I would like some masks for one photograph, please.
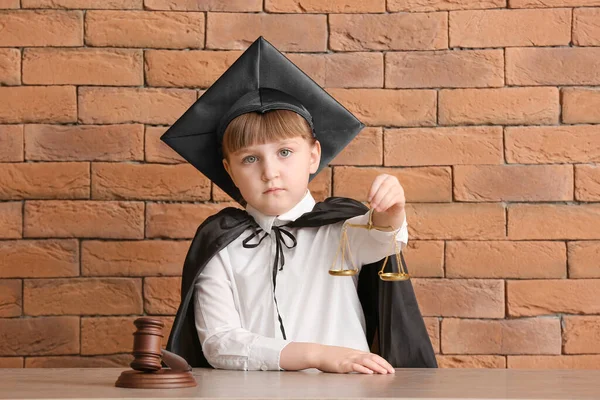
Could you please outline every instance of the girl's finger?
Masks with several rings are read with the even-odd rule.
[[[374,361],[384,368],[390,373],[395,373],[395,370],[393,366],[386,360],[380,356],[375,354],[374,355]]]
[[[390,175],[383,174],[378,176],[377,176],[373,182],[367,198],[370,203],[379,189],[382,184],[389,176]]]
[[[382,366],[374,360],[369,358],[367,358],[363,360],[363,365],[367,367],[371,370],[378,373],[383,374],[387,374],[388,372],[386,368]]]
[[[382,201],[389,192],[394,190],[394,186],[393,186],[382,184],[378,190],[374,195],[370,203],[371,207],[375,209],[377,211],[381,211],[380,207],[382,203]]]
[[[384,212],[394,205],[398,203],[402,200],[402,194],[398,187],[391,187],[381,200],[377,204],[377,211]]]
[[[372,371],[364,366],[357,363],[353,363],[352,366],[352,370],[355,372],[363,373],[364,374],[373,374],[373,371]]]

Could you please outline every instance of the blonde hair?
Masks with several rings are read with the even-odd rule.
[[[225,159],[230,154],[249,146],[267,143],[296,137],[300,136],[312,143],[316,141],[313,135],[311,127],[303,117],[293,111],[285,110],[273,110],[265,113],[252,112],[243,114],[237,117],[231,121],[225,130],[222,144],[223,156]]]

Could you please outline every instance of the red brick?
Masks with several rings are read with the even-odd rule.
[[[600,45],[600,8],[582,8],[573,10],[573,43],[580,46],[596,46]]]
[[[88,163],[2,163],[0,167],[0,200],[28,199],[80,199],[89,198],[90,175]]]
[[[218,0],[144,0],[144,5],[146,9],[151,10],[193,11],[236,11],[245,12],[262,11],[263,1],[261,0],[230,0],[226,1]]]
[[[508,237],[512,240],[530,239],[535,240],[555,240],[600,239],[600,208],[598,204],[579,205],[541,204],[537,205],[515,204],[508,207]]]
[[[568,45],[571,40],[571,9],[565,9],[506,10],[506,9],[480,11],[476,10],[450,12],[449,23],[450,47],[498,47],[521,46],[551,46]]]
[[[0,38],[0,46],[7,47],[82,46],[83,44],[83,15],[82,11],[51,11],[47,10],[41,11],[19,10],[17,11],[8,11],[0,14],[0,24],[3,28]]]
[[[437,355],[437,360],[439,368],[506,368],[506,358],[502,356],[485,355],[463,356]]]
[[[440,349],[440,322],[438,318],[434,317],[424,317],[424,322],[430,338],[431,343],[435,353],[439,353]]]
[[[600,353],[600,317],[596,316],[587,317],[569,316],[564,316],[564,354],[579,354]]]
[[[22,8],[55,8],[78,9],[143,9],[143,0],[106,0],[99,2],[92,0],[21,0]]]
[[[19,49],[0,49],[0,85],[17,85],[21,84],[21,53]]]
[[[382,88],[384,81],[384,59],[383,54],[371,52],[354,52],[350,53],[310,54],[293,53],[287,54],[288,58],[321,86],[331,88],[335,87],[358,88]]]
[[[462,50],[458,51],[412,52],[394,52],[386,54],[385,83],[385,88],[426,88],[449,87],[496,87],[504,85],[504,58],[502,50]]]
[[[80,347],[79,327],[80,325],[79,317],[47,317],[43,318],[15,318],[3,320],[0,326],[0,356],[48,355],[71,354],[78,354]]]
[[[180,295],[181,277],[151,277],[144,279],[144,309],[147,314],[157,314],[168,315],[176,313],[180,302]]]
[[[34,123],[38,122],[45,123],[63,123],[76,122],[77,118],[76,88],[72,86],[15,86],[13,87],[0,87],[0,123],[17,123],[30,122]]]
[[[24,130],[26,159],[37,161],[141,161],[144,157],[144,126],[139,124],[120,124],[113,125],[26,125]]]
[[[308,188],[316,201],[321,201],[331,196],[332,190],[332,169],[328,167],[323,169],[313,180],[309,183]]]
[[[375,89],[329,89],[329,93],[366,125],[385,126],[431,126],[436,124],[436,92],[432,90],[397,90]]]
[[[181,275],[183,263],[190,244],[188,241],[176,241],[154,240],[152,241],[83,241],[82,246],[82,274],[90,276],[126,276]]]
[[[567,242],[568,254],[568,258],[569,278],[600,278],[600,265],[597,261],[600,254],[600,242],[596,241]]]
[[[577,200],[582,201],[594,201],[600,199],[600,171],[596,165],[575,165],[575,195]]]
[[[381,13],[386,11],[385,0],[373,0],[369,1],[357,0],[336,0],[324,2],[319,0],[265,0],[265,11],[276,13]]]
[[[531,8],[554,7],[561,7],[594,6],[600,6],[600,0],[508,0],[511,8]]]
[[[175,89],[130,88],[79,88],[79,122],[92,124],[123,123],[137,122],[141,123],[170,125],[178,119],[196,100],[196,94],[194,90]]]
[[[576,88],[562,89],[562,122],[570,124],[581,123],[600,123],[600,90],[596,89]]]
[[[116,354],[116,355],[89,357],[91,356],[64,356],[42,357],[27,357],[25,361],[25,368],[121,368],[128,367],[134,357],[129,354]]]
[[[30,84],[44,84],[59,85],[63,84],[86,85],[110,85],[121,86],[132,85],[136,86],[143,85],[143,75],[142,50],[134,50],[96,49],[88,48],[66,49],[56,49],[46,48],[44,49],[25,49],[23,59],[23,83]]]
[[[551,88],[507,87],[509,88],[485,89],[467,89],[441,90],[439,96],[439,123],[445,125],[470,124],[497,124],[508,125],[531,124],[557,124],[560,111],[558,88]]]
[[[388,11],[395,12],[401,11],[410,12],[435,11],[466,9],[480,9],[504,7],[506,6],[506,0],[463,0],[459,1],[453,0],[387,0],[387,5]]]
[[[389,166],[447,165],[474,164],[500,164],[504,163],[503,148],[503,136],[501,127],[445,127],[437,128],[386,129],[384,133],[385,148],[384,153],[384,165]]]
[[[424,13],[372,14],[333,14],[329,16],[330,40],[330,49],[337,51],[386,50],[435,50],[448,48],[448,17],[446,11],[437,13]]]
[[[0,125],[0,162],[18,162],[24,160],[23,141],[23,125]]]
[[[417,241],[409,239],[408,245],[403,251],[408,270],[411,277],[444,277],[444,242],[440,241]]]
[[[145,159],[147,162],[158,163],[165,163],[174,164],[187,162],[180,155],[162,141],[160,139],[167,129],[166,127],[157,127],[147,126],[145,130]]]
[[[573,165],[533,165],[529,166],[515,165],[465,165],[454,167],[454,199],[458,201],[562,201],[573,200]]]
[[[505,314],[504,293],[504,280],[472,280],[452,279],[448,280],[436,279],[413,279],[412,281],[422,315],[428,316],[458,317],[475,318],[503,318]]]
[[[23,357],[0,357],[0,368],[23,368],[24,362]]]
[[[597,72],[600,68],[600,48],[589,47],[583,48],[570,47],[552,48],[507,48],[505,53],[506,67],[506,83],[512,85],[600,85],[600,76]]]
[[[364,165],[383,165],[383,132],[382,128],[365,128],[346,146],[342,152],[331,161],[329,165],[351,165],[355,166]]]
[[[306,15],[292,14],[282,15],[258,13],[209,13],[207,19],[207,34],[206,47],[212,49],[224,49],[241,50],[245,49],[261,35],[281,51],[291,51],[322,52],[327,50],[327,17],[323,15]]]
[[[500,239],[505,237],[505,210],[501,204],[468,204],[451,203],[447,204],[407,204],[407,220],[412,222],[409,226],[409,237],[416,239],[443,239],[450,240],[454,239],[463,240],[473,239],[480,240]]]
[[[530,318],[529,319],[495,320],[445,319],[442,322],[442,353],[447,354],[561,354],[561,333],[560,320],[556,318]]]
[[[345,167],[334,167],[334,196],[350,197],[360,201],[367,201],[367,196],[374,180],[379,174],[388,174],[394,176],[398,179],[404,190],[407,202],[452,202],[452,174],[449,167],[401,168],[367,168]]]
[[[84,317],[81,322],[81,355],[87,355],[110,354],[132,352],[134,339],[133,334],[136,330],[134,322],[138,317],[94,317],[96,318]],[[172,319],[163,318],[166,326],[163,330],[162,348],[166,346],[169,332],[172,324]]]
[[[146,206],[146,237],[153,238],[165,238],[186,239],[193,238],[199,225],[207,218],[212,215],[227,207],[240,207],[238,203],[200,204],[178,204],[148,203]]]
[[[211,200],[217,202],[234,202],[234,201],[230,196],[226,194],[223,190],[213,183],[212,186],[212,196]]]
[[[597,370],[600,366],[600,355],[562,355],[558,356],[508,356],[508,368],[515,369],[590,369]]]
[[[13,241],[0,241],[0,277],[11,278],[32,278],[55,277],[67,277],[79,275],[79,243],[75,240],[17,240]]]
[[[168,50],[147,50],[145,53],[145,63],[146,81],[149,86],[174,87],[202,87],[206,88],[212,85],[233,63],[241,55],[241,51],[218,51],[184,50],[180,51]]]
[[[18,279],[0,279],[0,317],[12,317],[21,316],[22,308],[22,281]]]
[[[92,167],[92,198],[102,200],[124,199],[163,200],[179,200],[198,201],[210,199],[210,181],[190,164],[169,165],[100,163],[94,163]]]
[[[85,43],[89,46],[112,47],[175,48],[202,48],[204,44],[204,34],[205,18],[203,13],[187,12],[132,11],[87,11],[85,19]]]
[[[0,239],[13,239],[22,237],[23,217],[22,207],[23,207],[21,202],[0,202]]]
[[[112,201],[108,202],[96,201],[28,201],[25,205],[25,237],[75,237],[137,239],[143,238],[144,232],[144,205],[140,202],[124,202]]]
[[[507,309],[510,316],[530,316],[561,313],[578,314],[600,314],[600,303],[597,298],[600,290],[600,279],[587,279],[581,280],[561,279],[563,280],[507,281]]]
[[[0,0],[0,9],[16,9],[20,8],[20,0]]]
[[[535,127],[507,127],[505,131],[506,157],[509,163],[522,163],[526,164],[547,163],[584,163],[600,161],[600,126],[594,125],[580,125],[575,126]],[[569,142],[569,146],[565,146],[565,141]]]
[[[24,313],[31,316],[44,315],[63,315],[67,314],[84,315],[103,315],[140,314],[142,310],[142,284],[141,279],[113,278],[70,278],[66,279],[46,279],[26,280],[24,288]]]
[[[174,316],[155,316],[152,318],[160,319],[164,324],[165,325],[162,331],[164,335],[162,345],[164,347],[166,347],[168,340],[170,334],[172,330],[175,318]]]
[[[565,278],[567,260],[565,243],[555,242],[519,241],[515,242],[507,241],[451,241],[446,243],[446,276],[450,278],[505,278],[530,279]]]
[[[330,55],[341,55],[346,53],[302,53],[284,52],[283,54],[294,64],[320,86],[324,87],[327,78],[340,81],[340,77],[333,76],[333,72],[337,66],[338,71],[341,69],[348,70],[350,66],[334,65],[330,63],[333,68],[328,71],[326,67],[326,60],[330,59]],[[370,71],[375,76],[380,76],[383,81],[383,71]],[[365,79],[372,80],[365,71],[362,71],[361,76]],[[343,82],[346,84],[354,85],[354,82]],[[353,54],[368,54],[366,53],[350,53]],[[368,53],[372,55],[376,53]],[[384,69],[382,65],[380,69]]]

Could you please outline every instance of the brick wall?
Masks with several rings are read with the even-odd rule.
[[[104,0],[0,0],[0,225],[0,367],[126,366],[131,345],[132,322],[138,315],[155,315],[171,325],[178,302],[181,264],[197,226],[208,215],[233,203],[159,141],[159,137],[259,34],[267,38],[369,126],[310,186],[318,199],[337,194],[364,200],[370,182],[379,171],[397,175],[406,190],[411,241],[406,253],[418,299],[442,367],[555,368],[600,368],[600,169],[596,165],[600,155],[600,0],[330,0]]]

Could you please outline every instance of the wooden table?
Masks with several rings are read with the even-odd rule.
[[[122,369],[104,369],[0,369],[0,399],[127,399],[138,398],[157,399],[226,398],[230,399],[285,398],[369,398],[468,399],[600,399],[600,370],[525,370],[441,369],[433,370],[399,369],[394,375],[325,374],[314,370],[299,372],[251,372],[196,369],[193,373],[198,384],[196,388],[163,390],[125,389],[113,387]]]

